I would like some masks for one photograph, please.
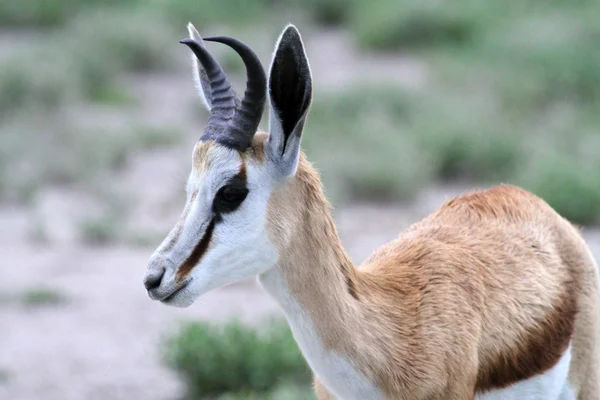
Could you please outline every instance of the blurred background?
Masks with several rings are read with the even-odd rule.
[[[322,174],[343,242],[357,264],[373,250],[455,194],[504,181],[520,185],[543,197],[564,216],[581,225],[597,256],[600,252],[600,173],[600,4],[597,0],[493,2],[481,0],[446,1],[438,0],[4,0],[0,8],[0,245],[3,277],[0,281],[0,397],[16,400],[145,399],[312,399],[309,373],[276,306],[251,280],[210,293],[185,311],[150,302],[141,283],[148,257],[179,216],[184,200],[184,183],[191,165],[191,150],[202,131],[207,115],[193,88],[189,50],[177,42],[187,35],[185,24],[191,20],[203,35],[232,35],[252,45],[268,67],[274,43],[287,21],[296,24],[303,35],[314,76],[314,101],[303,139],[303,148]],[[242,90],[243,68],[236,54],[223,45],[207,45]]]

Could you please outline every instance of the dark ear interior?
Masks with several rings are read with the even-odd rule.
[[[275,53],[270,71],[269,88],[271,103],[281,122],[286,141],[305,114],[310,104],[312,93],[312,86],[310,70],[299,34],[295,27],[289,26],[282,35]],[[301,135],[301,128],[295,133]]]

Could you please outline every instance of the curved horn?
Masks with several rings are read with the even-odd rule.
[[[225,129],[227,124],[235,114],[235,97],[230,83],[222,68],[203,45],[196,40],[188,38],[180,41],[180,43],[187,45],[193,52],[206,72],[210,84],[212,105],[206,130],[203,137],[215,139],[217,135]]]
[[[247,84],[243,99],[232,121],[232,127],[238,134],[243,135],[247,138],[249,146],[261,120],[266,100],[266,75],[262,64],[259,58],[256,54],[249,46],[235,38],[224,36],[203,38],[207,41],[219,42],[227,45],[237,52],[242,59],[245,65],[247,74]]]

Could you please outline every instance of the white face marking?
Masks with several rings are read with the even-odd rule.
[[[524,381],[516,383],[506,388],[476,395],[476,400],[562,400],[575,400],[576,396],[567,380],[571,361],[571,346],[567,350],[556,365],[544,373]]]
[[[375,400],[384,398],[382,391],[370,380],[358,371],[344,355],[330,351],[324,348],[309,316],[301,307],[287,288],[285,281],[280,270],[276,267],[260,275],[259,280],[264,289],[276,299],[284,311],[296,341],[313,372],[326,387],[337,399],[350,400]]]
[[[277,260],[277,252],[268,240],[266,230],[266,216],[268,200],[271,186],[268,177],[261,166],[250,163],[245,165],[247,179],[248,195],[237,209],[228,213],[221,213],[220,217],[215,214],[213,204],[216,193],[227,181],[240,172],[243,162],[239,153],[215,144],[209,152],[210,162],[206,163],[206,168],[200,171],[193,170],[188,181],[188,196],[180,227],[175,227],[151,257],[148,271],[159,266],[165,267],[166,271],[160,285],[155,291],[154,298],[161,300],[175,292],[177,292],[163,303],[184,308],[190,305],[201,295],[216,288],[262,273],[274,265]],[[205,235],[210,237],[208,244],[199,261],[181,282],[177,278],[177,271],[188,258]],[[215,219],[212,235],[205,234],[213,219]]]

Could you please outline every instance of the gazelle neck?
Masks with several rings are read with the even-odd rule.
[[[370,378],[366,377],[356,366],[356,361],[364,351],[358,346],[365,340],[357,340],[367,328],[362,317],[361,296],[362,278],[341,246],[330,211],[330,205],[324,196],[318,176],[306,161],[302,158],[296,176],[280,193],[274,194],[270,208],[274,211],[269,217],[269,227],[273,240],[279,249],[279,264],[259,277],[261,284],[278,302],[284,311],[296,340],[313,371],[339,398],[349,399],[382,398],[381,393]]]
[[[333,321],[342,315],[346,317],[356,309],[355,304],[359,297],[358,273],[341,245],[331,214],[331,206],[323,194],[318,174],[302,156],[297,173],[291,182],[271,199],[271,207],[273,211],[269,216],[269,230],[279,252],[279,264],[259,278],[267,291],[278,300],[286,313],[295,307],[299,307],[315,321]]]

